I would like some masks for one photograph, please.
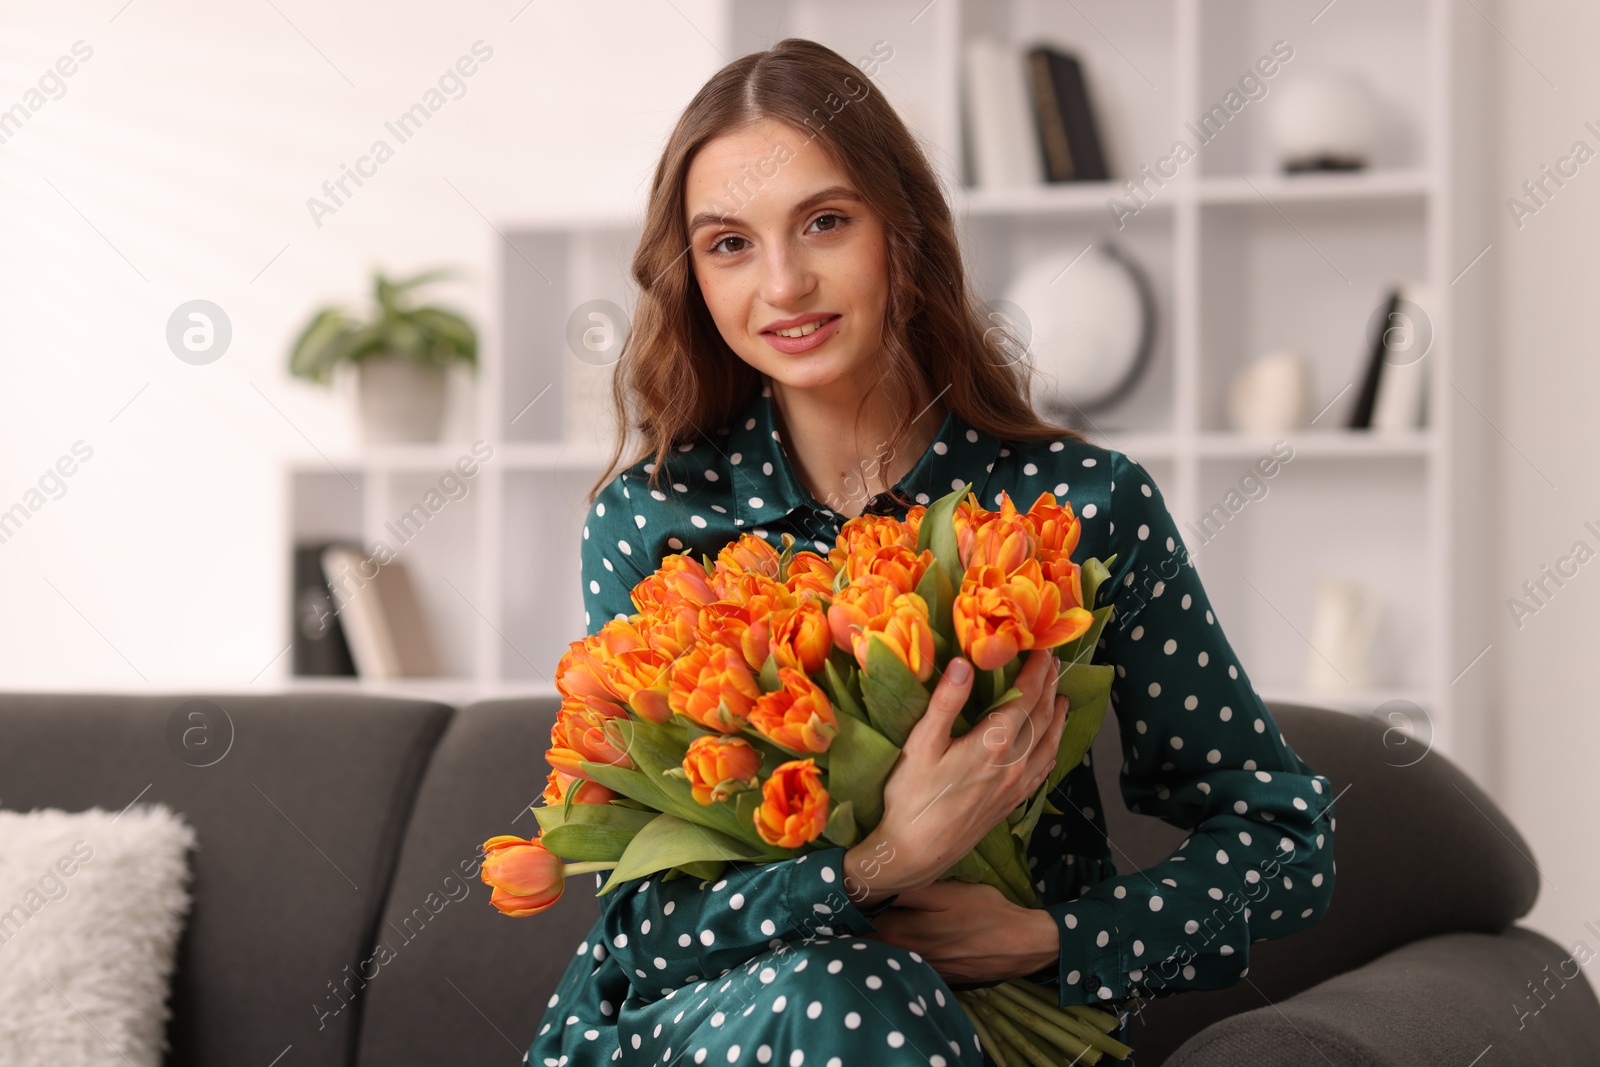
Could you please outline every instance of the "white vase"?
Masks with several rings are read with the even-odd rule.
[[[439,440],[445,406],[446,369],[443,365],[390,357],[358,360],[358,404],[365,443],[371,444],[435,442]]]
[[[1307,426],[1310,417],[1312,368],[1308,358],[1297,352],[1282,349],[1260,357],[1239,370],[1231,381],[1227,399],[1227,413],[1231,428],[1240,432],[1268,433],[1288,431]]]

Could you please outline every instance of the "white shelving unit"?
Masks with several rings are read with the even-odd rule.
[[[1468,403],[1487,389],[1486,271],[1468,267],[1488,243],[1484,90],[1477,77],[1487,27],[1443,0],[1338,0],[1333,4],[1235,0],[1081,0],[1069,6],[1037,0],[728,1],[700,28],[731,58],[796,35],[820,40],[847,57],[868,56],[878,40],[895,50],[873,80],[923,140],[953,197],[974,285],[993,298],[1032,256],[1058,256],[1064,266],[1088,244],[1115,241],[1147,270],[1158,301],[1159,335],[1150,371],[1127,401],[1095,422],[1095,437],[1144,463],[1163,488],[1232,641],[1262,695],[1378,713],[1396,699],[1415,706],[1409,726],[1432,733],[1434,745],[1480,776],[1490,770],[1495,681],[1488,645],[1492,600],[1485,592],[1490,430]],[[610,370],[574,358],[564,340],[572,310],[595,298],[632,308],[626,273],[643,206],[629,204],[604,217],[535,216],[495,220],[503,234],[499,321],[486,324],[477,434],[496,449],[469,497],[448,507],[403,551],[439,630],[449,679],[387,686],[422,693],[547,692],[559,654],[584,631],[577,573],[584,494],[601,469],[613,430],[602,401]],[[1295,54],[1253,100],[1118,229],[1107,200],[1125,197],[1121,180],[1000,190],[965,188],[959,79],[962,42],[977,33],[1068,48],[1081,56],[1114,173],[1130,177],[1194,135],[1184,125],[1209,110],[1274,41],[1288,41]],[[1272,89],[1310,67],[1356,69],[1381,95],[1389,127],[1371,168],[1359,173],[1285,176],[1274,171],[1262,125]],[[291,536],[374,536],[468,449],[466,442],[332,457],[342,475],[315,455],[290,470]],[[1295,455],[1213,538],[1189,530],[1277,439],[1229,432],[1223,406],[1230,375],[1251,357],[1289,347],[1313,357],[1322,413],[1314,427],[1284,436]],[[1424,282],[1434,334],[1426,428],[1384,436],[1341,430],[1365,363],[1367,323],[1393,282]],[[1385,599],[1372,687],[1331,694],[1303,689],[1315,580],[1322,573],[1363,578]]]

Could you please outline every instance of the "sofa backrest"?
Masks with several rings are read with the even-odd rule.
[[[1531,910],[1541,883],[1529,845],[1494,802],[1443,754],[1395,733],[1395,723],[1372,716],[1274,701],[1268,707],[1292,750],[1333,784],[1335,886],[1327,913],[1314,925],[1290,937],[1250,943],[1240,960],[1250,968],[1245,980],[1229,988],[1162,996],[1148,1002],[1130,1026],[1129,1040],[1140,1063],[1160,1063],[1190,1036],[1222,1018],[1279,1001],[1417,940],[1455,931],[1499,933]],[[1156,819],[1130,813],[1117,785],[1122,758],[1117,729],[1107,728],[1097,737],[1092,755],[1119,874],[1144,868],[1168,856],[1188,833]]]
[[[335,993],[371,943],[418,781],[453,709],[436,703],[339,693],[298,692],[256,695],[111,695],[0,693],[0,807],[21,812],[40,808],[121,810],[133,803],[164,802],[196,828],[199,848],[191,855],[194,904],[180,941],[172,991],[168,1065],[270,1064],[287,1050],[294,1067],[340,1067],[349,1062],[357,1032],[353,1012],[332,1010],[345,1002]]]
[[[517,1063],[531,1043],[552,991],[599,912],[594,876],[574,876],[558,905],[535,916],[511,919],[489,905],[490,888],[479,880],[480,846],[490,837],[505,834],[533,837],[539,826],[529,807],[541,802],[548,766],[543,759],[560,702],[553,697],[486,701],[461,708],[440,743],[421,786],[378,935],[387,946],[386,961],[364,991],[359,1065],[393,1067],[397,1064]]]

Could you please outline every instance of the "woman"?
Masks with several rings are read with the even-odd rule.
[[[841,56],[813,42],[791,39],[726,66],[690,102],[658,167],[633,274],[641,289],[630,347],[617,366],[617,412],[649,445],[642,460],[600,479],[582,537],[582,575],[588,631],[636,611],[629,592],[670,553],[709,554],[746,532],[778,545],[785,531],[825,553],[846,520],[863,513],[898,516],[969,481],[984,506],[997,509],[1002,490],[1024,511],[1045,491],[1071,502],[1083,523],[1077,558],[1117,556],[1097,602],[1117,606],[1099,655],[1118,669],[1112,697],[1125,757],[1120,782],[1128,807],[1194,831],[1166,861],[1118,877],[1090,758],[1065,776],[1051,799],[1065,814],[1041,817],[1029,856],[1044,907],[1020,909],[991,887],[936,879],[1047,775],[1065,716],[1046,653],[1031,654],[1017,683],[1023,694],[959,740],[949,736],[973,673],[954,658],[886,785],[883,823],[862,842],[764,866],[732,865],[721,880],[636,878],[601,898],[602,913],[550,1000],[527,1060],[537,1065],[753,1062],[838,1067],[864,1063],[991,1064],[950,988],[1024,975],[1058,990],[1060,1001],[1118,1010],[1131,998],[1232,986],[1246,976],[1250,942],[1302,930],[1323,915],[1333,887],[1331,790],[1291,751],[1233,655],[1155,483],[1136,463],[1035,416],[1024,369],[985,344],[986,321],[967,288],[952,220],[932,169],[895,113]]]

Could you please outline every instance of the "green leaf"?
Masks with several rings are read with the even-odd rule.
[[[1036,893],[1030,881],[1025,855],[1018,847],[1026,842],[1018,842],[1011,832],[1008,824],[1004,820],[994,825],[977,844],[976,850],[996,873],[1007,882],[1012,897],[1027,906],[1032,906],[1036,899]]]
[[[763,665],[757,678],[760,689],[763,693],[774,692],[782,687],[778,674],[778,667],[774,654],[770,652]]]
[[[847,569],[846,567],[842,567],[836,572],[832,587],[835,595],[836,595],[849,584]]]
[[[840,718],[840,732],[830,746],[831,760],[826,784],[831,798],[841,803],[849,803],[859,825],[868,832],[877,827],[883,815],[883,787],[902,751],[864,721],[845,716]]]
[[[541,818],[543,832],[540,839],[550,851],[568,861],[618,861],[635,834],[656,817],[657,813],[640,811],[607,804],[578,804],[554,827],[545,827]]]
[[[1080,579],[1086,607],[1094,607],[1097,593],[1102,582],[1109,577],[1109,568],[1118,556],[1114,554],[1102,561],[1092,557],[1080,565]]]
[[[718,831],[664,813],[657,816],[635,834],[597,896],[603,896],[622,882],[681,865],[714,860],[752,861],[764,858],[761,851]]]
[[[824,663],[824,676],[823,683],[835,710],[867,723],[867,714],[857,701],[848,683],[835,665],[832,655]],[[852,666],[846,669],[854,672],[855,668]]]
[[[951,880],[977,884],[987,884],[995,887],[1013,903],[1025,907],[1034,906],[1019,898],[1015,890],[983,857],[978,851],[974,850],[965,855],[948,869],[938,880]]]
[[[584,783],[586,779],[578,778],[574,778],[570,784],[564,796],[564,811],[569,813],[575,796]]]
[[[754,827],[754,815],[763,802],[763,791],[759,789],[740,791],[732,799],[732,804],[737,822],[744,826]]]
[[[1049,803],[1048,796],[1052,788],[1047,780],[1026,803],[1018,806],[1008,818],[1012,834],[1026,847],[1042,811]]]
[[[779,555],[779,582],[786,582],[789,575],[789,569],[796,551],[795,547],[796,539],[792,533],[785,531],[780,534],[780,540],[783,546],[782,550]]]
[[[877,632],[868,636],[867,666],[861,677],[863,697],[871,725],[896,746],[901,748],[930,701],[930,693],[905,664],[889,647]]]
[[[688,747],[689,733],[687,725],[676,721],[660,724],[640,719],[621,718],[614,720],[625,749],[637,768],[631,771],[587,761],[582,764],[586,774],[616,791],[642,801],[659,810],[717,830],[753,844],[757,843],[754,827],[740,827],[726,804],[700,805],[693,797],[692,789],[685,779],[663,774],[669,768],[680,768]],[[604,776],[609,773],[621,783],[613,786]]]
[[[681,874],[698,878],[707,881],[715,881],[721,877],[727,865],[725,861],[717,860],[702,861],[687,863],[680,866],[679,870]]]
[[[955,591],[948,573],[943,566],[929,566],[917,584],[915,591],[927,603],[931,627],[935,636],[936,650],[942,658],[943,650],[955,646],[956,642],[952,611]],[[926,528],[926,516],[922,529]]]
[[[1079,764],[1091,747],[1104,721],[1115,671],[1112,665],[1078,664],[1063,669],[1056,692],[1068,695],[1069,707],[1056,758],[1056,765],[1046,779],[1046,789],[1054,789],[1063,777]]]
[[[1058,647],[1054,651],[1060,661],[1064,664],[1087,664],[1091,662],[1100,636],[1112,615],[1114,609],[1111,604],[1093,611],[1093,621],[1087,630],[1077,638]]]
[[[854,845],[859,838],[859,831],[853,815],[853,805],[849,800],[835,805],[822,832],[822,836],[836,845],[846,847]]]
[[[967,496],[972,488],[972,483],[965,483],[929,505],[920,523],[917,552],[932,548],[936,563],[943,570],[952,590],[959,589],[964,572],[959,555],[959,545],[953,522],[953,515],[957,507]]]

